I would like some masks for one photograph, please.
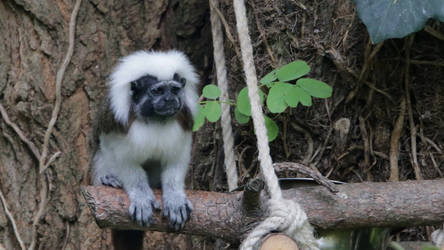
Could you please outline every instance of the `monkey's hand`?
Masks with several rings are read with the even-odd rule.
[[[153,217],[153,208],[157,210],[160,209],[160,205],[155,198],[153,193],[151,189],[148,185],[141,187],[136,187],[131,189],[127,191],[130,201],[129,212],[131,216],[138,224],[142,225],[149,227],[153,220],[152,215]]]
[[[193,205],[191,203],[187,198],[186,195],[180,192],[163,192],[163,217],[169,217],[169,221],[168,224],[169,228],[177,231],[183,228],[186,222],[190,216],[193,209]]]
[[[102,185],[109,186],[116,188],[121,188],[123,186],[121,181],[115,176],[111,174],[109,175],[107,175],[100,177],[100,182],[101,180]]]

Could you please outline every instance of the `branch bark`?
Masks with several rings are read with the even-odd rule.
[[[333,194],[324,187],[320,186],[298,186],[283,190],[284,197],[297,201],[305,210],[311,223],[319,229],[357,228],[362,227],[395,227],[436,224],[444,221],[444,180],[429,180],[425,181],[410,181],[391,183],[362,183],[338,185],[339,193]],[[246,215],[242,207],[242,192],[230,193],[222,193],[188,190],[187,194],[195,208],[192,217],[187,223],[182,232],[186,234],[202,235],[220,238],[233,242],[238,242],[256,223],[261,221],[265,215],[263,208],[260,213]],[[148,229],[134,223],[128,215],[129,200],[123,190],[99,186],[88,186],[83,188],[83,194],[99,226],[120,229],[152,230],[157,231],[168,231],[166,220],[162,219],[159,212],[155,213],[153,225]],[[160,202],[161,198],[160,191],[155,191],[156,197]],[[262,194],[262,208],[266,198]]]

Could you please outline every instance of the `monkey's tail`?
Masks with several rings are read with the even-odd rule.
[[[143,248],[143,240],[145,233],[144,231],[128,230],[112,230],[112,238],[114,249],[115,250],[142,250]]]

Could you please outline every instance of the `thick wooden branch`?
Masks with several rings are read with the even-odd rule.
[[[384,183],[362,183],[338,185],[338,193],[334,194],[321,186],[300,186],[287,189],[283,191],[285,197],[299,202],[305,210],[311,223],[319,229],[357,228],[378,226],[385,227],[395,227],[436,224],[444,221],[444,180],[429,180],[427,181],[415,181]],[[222,193],[188,190],[187,194],[195,209],[191,218],[183,229],[182,233],[216,237],[235,242],[240,240],[249,229],[257,222],[261,221],[264,215],[263,210],[259,209],[260,213],[246,213],[242,206],[243,202],[242,192],[230,193]],[[83,188],[83,193],[90,208],[99,226],[120,229],[129,229],[167,231],[166,219],[162,219],[159,211],[155,215],[155,222],[149,229],[139,226],[131,220],[128,214],[129,201],[124,191],[102,186],[98,187],[88,186]],[[161,201],[160,191],[156,191],[156,198]],[[261,197],[264,205],[265,197]]]

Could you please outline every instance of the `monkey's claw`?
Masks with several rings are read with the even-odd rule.
[[[157,210],[161,208],[159,204],[152,193],[150,194],[137,192],[137,194],[129,195],[130,199],[130,203],[129,212],[133,220],[134,220],[139,224],[143,226],[149,227],[153,222],[153,208]]]
[[[107,175],[100,177],[100,180],[103,185],[110,186],[116,188],[120,188],[122,187],[122,183],[121,182],[116,176],[112,175]]]
[[[193,206],[191,202],[185,197],[180,197],[173,195],[174,196],[169,195],[168,197],[164,196],[163,199],[163,217],[169,217],[168,225],[170,229],[177,231],[183,228],[186,222],[189,218],[193,210]]]

